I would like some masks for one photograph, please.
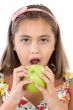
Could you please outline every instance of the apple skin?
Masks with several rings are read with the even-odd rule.
[[[39,84],[38,85],[45,88],[46,86],[45,82],[39,77],[40,72],[42,75],[43,73],[42,74],[41,70],[43,67],[43,66],[36,64],[34,65],[32,65],[28,67],[27,71],[29,75],[29,77],[26,77],[22,79],[25,80],[32,80],[32,83],[28,84],[25,85],[24,88],[34,93],[38,92],[39,91],[35,86],[35,84]]]

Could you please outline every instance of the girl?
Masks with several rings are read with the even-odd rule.
[[[0,99],[0,110],[73,110],[73,103],[72,105],[73,99],[73,84],[72,75],[71,73],[67,73],[66,70],[68,67],[68,63],[62,46],[61,39],[60,31],[58,23],[56,19],[50,10],[46,7],[42,5],[29,5],[31,6],[24,7],[15,12],[12,17],[11,20],[8,32],[8,44],[5,51],[3,56],[2,59],[0,71],[1,72],[0,89],[1,98]],[[44,74],[45,75],[39,75],[39,77],[43,79],[45,82],[47,86],[46,88],[41,87],[37,85],[35,85],[38,90],[39,90],[38,93],[33,93],[25,89],[24,90],[22,86],[33,82],[31,80],[27,80],[21,81],[21,77],[28,77],[27,69],[30,65],[34,65],[32,64],[39,64],[43,66],[42,72],[43,70]]]

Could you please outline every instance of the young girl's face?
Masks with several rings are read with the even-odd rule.
[[[19,25],[14,37],[14,49],[16,52],[20,61],[23,66],[28,66],[34,64],[39,64],[45,66],[47,65],[52,54],[54,50],[55,41],[55,37],[51,27],[48,22],[41,18],[37,19],[31,19],[23,20]]]

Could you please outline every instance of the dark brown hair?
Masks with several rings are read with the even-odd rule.
[[[41,18],[45,20],[49,23],[52,28],[53,33],[54,31],[55,39],[55,48],[54,52],[53,52],[51,57],[48,63],[48,66],[51,68],[55,75],[55,79],[56,78],[58,79],[62,77],[66,70],[68,66],[68,63],[67,58],[65,54],[63,49],[61,40],[60,29],[58,24],[56,20],[56,23],[55,20],[48,14],[44,13],[40,11],[33,11],[29,12],[26,12],[21,14],[16,18],[14,22],[11,21],[10,24],[8,32],[8,44],[3,55],[1,62],[1,67],[0,72],[4,73],[5,74],[12,73],[14,68],[15,68],[21,65],[17,55],[13,48],[13,40],[15,32],[16,32],[19,25],[22,20],[27,19],[36,19]],[[49,10],[46,6],[40,5],[31,5],[27,6],[29,8],[27,9],[32,8],[38,8],[44,10],[48,12],[54,17],[54,16],[50,9]]]

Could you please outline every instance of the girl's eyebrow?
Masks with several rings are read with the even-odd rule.
[[[39,38],[46,37],[50,38],[50,35],[44,34],[45,35],[40,35]],[[25,35],[21,35],[21,37],[33,38],[31,37],[33,36]]]
[[[45,34],[43,35],[38,36],[42,38],[43,37],[48,37],[49,39],[50,35]]]
[[[24,37],[31,38],[31,36],[27,35],[20,35],[20,37]]]

